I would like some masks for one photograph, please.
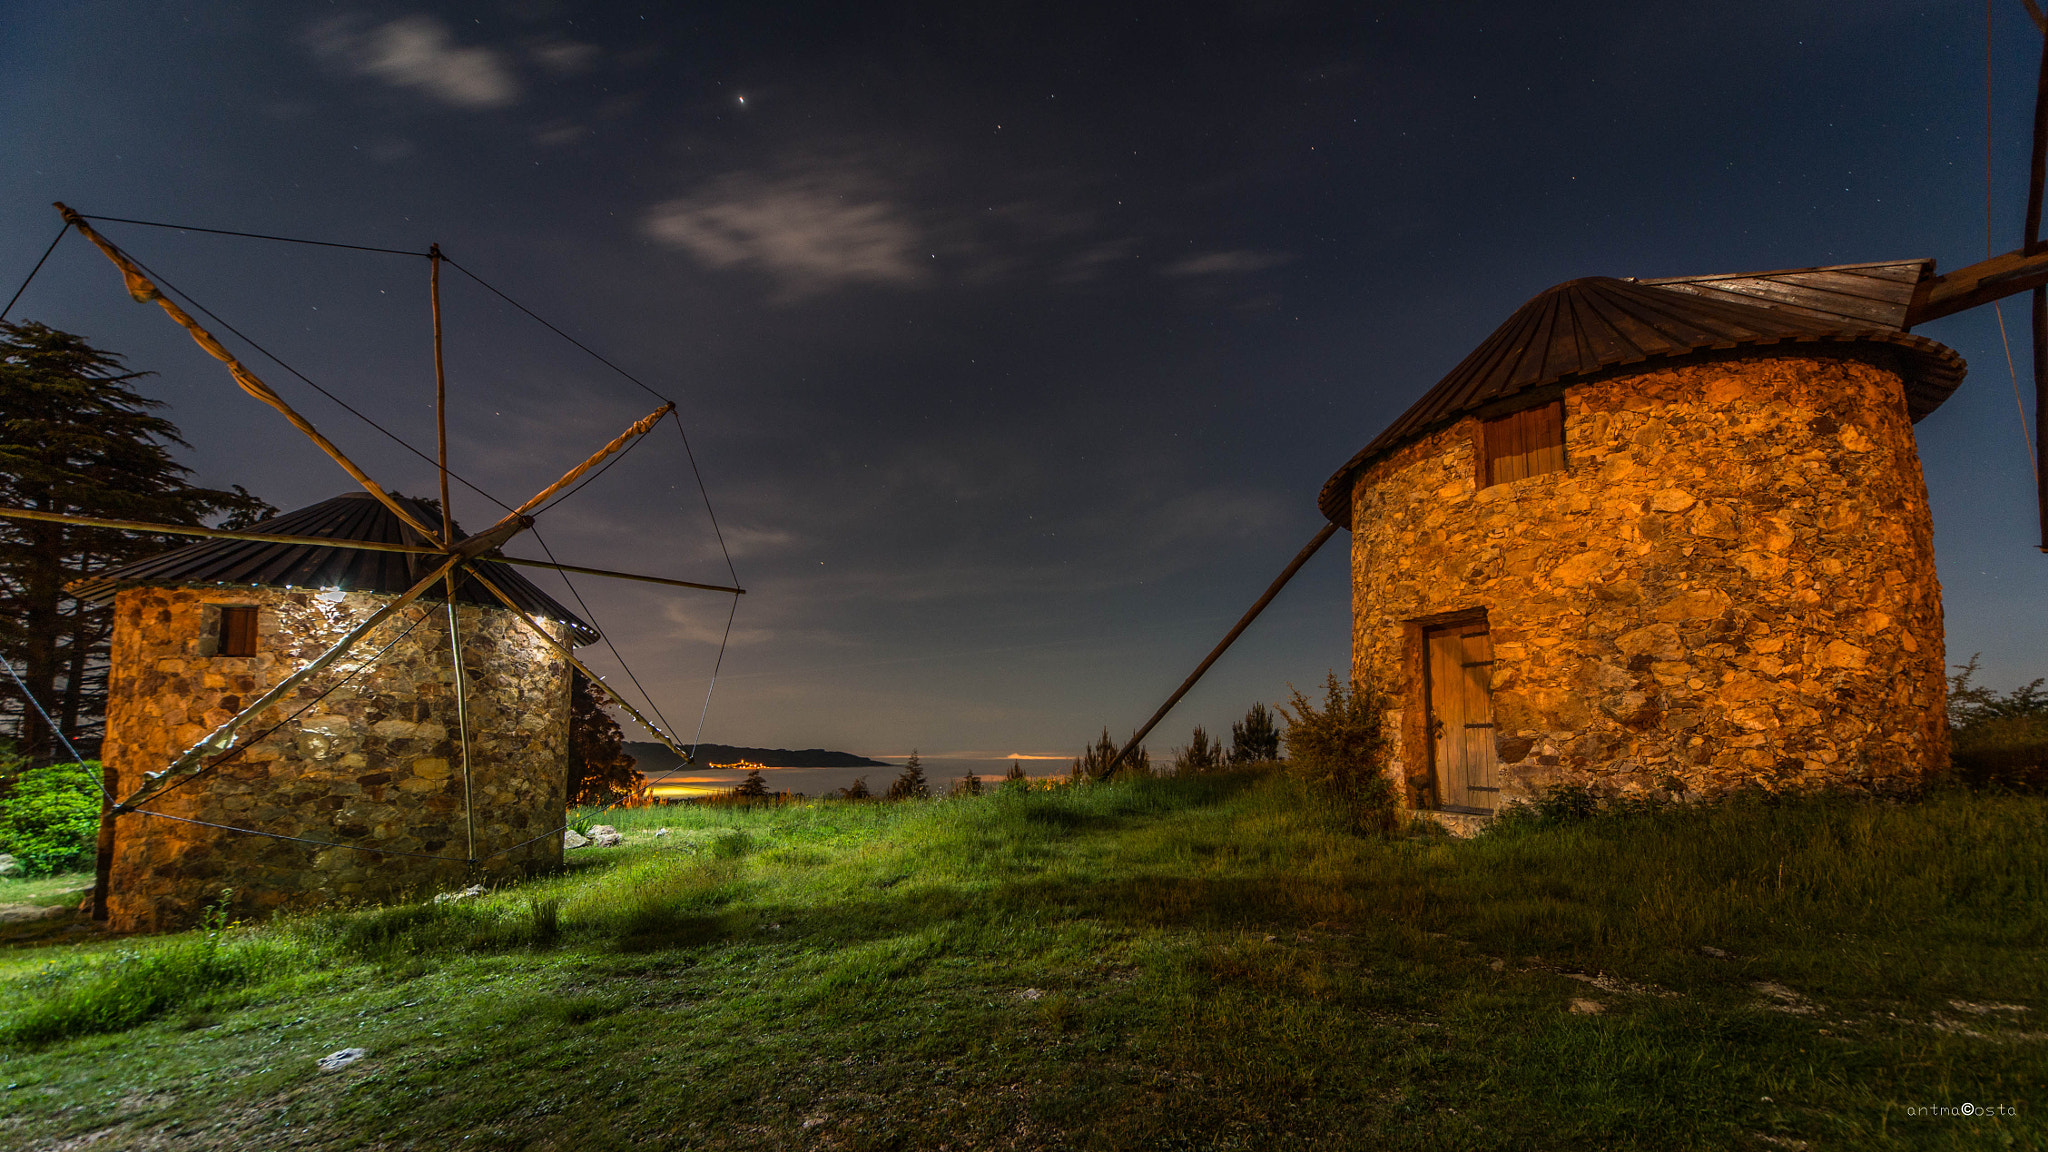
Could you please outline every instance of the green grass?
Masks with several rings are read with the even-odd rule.
[[[20,904],[46,906],[62,904],[76,906],[92,888],[94,878],[91,872],[68,872],[48,876],[31,878],[0,878],[0,905],[13,905]]]
[[[1817,798],[1594,819],[1455,842],[1429,835],[1358,839],[1278,777],[1220,776],[906,805],[832,803],[611,813],[627,846],[571,852],[567,873],[456,903],[371,909],[217,933],[0,951],[0,1147],[33,1148],[102,1133],[101,1147],[254,1148],[1077,1148],[2043,1148],[2048,1042],[2048,800],[1955,793],[1908,805]],[[1918,1117],[1908,1108],[1968,1103],[2017,1116]],[[315,1071],[316,1058],[349,1046],[372,1054],[338,1074]]]

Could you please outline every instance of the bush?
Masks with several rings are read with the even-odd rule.
[[[1321,710],[1290,684],[1291,714],[1284,705],[1281,710],[1289,724],[1285,738],[1292,772],[1314,789],[1336,803],[1356,829],[1391,833],[1395,825],[1397,793],[1385,770],[1386,737],[1379,698],[1343,683],[1332,672],[1327,679],[1325,701]]]
[[[93,859],[102,803],[100,762],[87,761],[44,765],[21,772],[12,789],[0,802],[0,851],[16,857],[31,877],[89,866]]]
[[[2048,790],[2048,691],[2044,691],[2044,680],[2037,679],[2004,695],[1970,683],[1980,663],[1976,654],[1950,678],[1949,709],[1953,764],[1958,776],[1967,784],[2028,790]]]

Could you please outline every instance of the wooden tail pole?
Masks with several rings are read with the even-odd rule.
[[[279,395],[238,361],[217,339],[167,296],[119,249],[95,231],[76,211],[57,201],[56,206],[65,220],[103,252],[121,270],[131,298],[141,303],[155,302],[209,354],[226,364],[237,384],[248,394],[274,408],[334,460],[398,518],[430,540],[438,538],[435,530],[424,524],[368,476],[301,415],[289,406]]]
[[[1178,688],[1120,750],[1110,766],[1112,772],[1119,767],[1144,738],[1168,713],[1262,612],[1305,564],[1336,533],[1337,525],[1329,522],[1294,558],[1257,601]]]
[[[2036,287],[2032,293],[2032,324],[2036,449],[2034,454],[2041,551],[2048,554],[2048,458],[2043,457],[2048,451],[2048,287]],[[2034,117],[2029,192],[2026,211],[2023,250],[2030,256],[2041,249],[2040,228],[2043,205],[2044,181],[2048,181],[2048,25],[2037,19],[2044,34]],[[2029,4],[2030,16],[2035,13],[2034,5]]]

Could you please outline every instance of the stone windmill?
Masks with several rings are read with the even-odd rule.
[[[1964,378],[1963,358],[1912,328],[2031,290],[2037,459],[2048,459],[2048,247],[2039,236],[2048,150],[2048,45],[2044,45],[2023,241],[2016,250],[1940,275],[1932,259],[1659,279],[1592,277],[1553,287],[1527,303],[1326,482],[1317,505],[1328,522],[1122,752],[1135,746],[1339,527],[1351,530],[1353,683],[1386,702],[1391,773],[1408,807],[1462,830],[1560,783],[1623,794],[1701,797],[1749,786],[1777,790],[1910,784],[1948,763],[1942,621],[1930,516],[1912,426],[1939,406]],[[2036,471],[2044,552],[2048,550],[2048,472]]]
[[[687,763],[691,755],[576,657],[573,647],[599,638],[595,630],[508,568],[511,563],[742,595],[743,589],[505,557],[498,549],[531,526],[544,505],[673,412],[666,403],[487,528],[465,534],[449,514],[444,378],[440,364],[439,246],[431,249],[440,508],[384,489],[204,329],[82,215],[60,204],[64,219],[119,267],[133,300],[157,303],[252,396],[276,410],[346,471],[363,489],[235,531],[0,509],[8,517],[210,538],[94,577],[70,589],[78,597],[116,607],[94,916],[123,931],[187,925],[228,887],[238,912],[259,912],[336,897],[378,899],[429,889],[478,873],[524,872],[560,863],[570,672],[579,672]],[[439,599],[443,612],[413,605]]]

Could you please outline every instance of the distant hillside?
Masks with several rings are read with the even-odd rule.
[[[792,750],[734,746],[704,743],[697,748],[697,766],[745,761],[769,767],[835,768],[840,767],[894,767],[885,763],[845,752],[819,749]],[[680,766],[679,758],[665,746],[652,742],[627,742],[624,749],[636,759],[636,770],[645,773],[663,772]]]

